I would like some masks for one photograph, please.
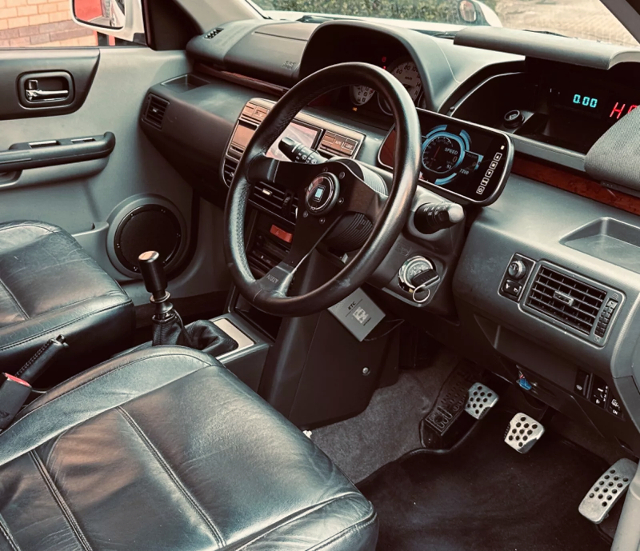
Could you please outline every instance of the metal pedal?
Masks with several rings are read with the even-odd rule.
[[[499,396],[491,389],[485,385],[480,383],[475,383],[468,391],[468,395],[465,407],[465,411],[476,419],[480,420],[488,413],[491,408],[495,406],[499,399]]]
[[[582,515],[595,524],[600,524],[609,514],[611,510],[627,489],[633,479],[638,467],[636,463],[628,459],[620,459],[603,474],[582,501],[579,507],[579,511]]]
[[[527,415],[522,413],[518,413],[512,418],[506,431],[504,439],[507,444],[521,454],[525,454],[535,445],[545,432],[545,428],[536,420]]]

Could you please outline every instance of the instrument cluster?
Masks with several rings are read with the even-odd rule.
[[[383,56],[380,61],[380,66],[392,74],[405,87],[416,106],[419,106],[422,98],[423,88],[423,84],[417,67],[414,61],[408,57],[400,57],[387,64],[387,57]],[[391,109],[384,98],[373,89],[363,85],[349,87],[349,98],[353,110],[357,110],[366,106],[369,109],[377,110],[387,115],[392,115]]]

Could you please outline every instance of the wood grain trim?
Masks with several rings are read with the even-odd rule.
[[[614,191],[604,187],[597,181],[531,160],[520,157],[516,157],[513,164],[512,173],[555,187],[634,214],[640,215],[640,198],[635,197],[618,191]]]

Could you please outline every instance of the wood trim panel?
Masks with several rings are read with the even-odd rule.
[[[640,198],[603,187],[599,182],[564,170],[546,165],[542,163],[516,156],[512,169],[512,173],[555,187],[634,214],[640,215]]]

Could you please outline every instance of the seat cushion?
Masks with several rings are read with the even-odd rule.
[[[97,265],[71,236],[60,228],[40,222],[10,222],[0,225],[0,364],[5,372],[15,373],[48,339],[63,334],[70,345],[64,361],[85,362],[93,361],[87,367],[126,347],[133,334],[135,316],[132,302],[116,282]]]
[[[132,550],[146,551],[273,550],[374,551],[377,537],[377,518],[371,505],[318,448],[296,428],[211,357],[184,347],[159,347],[119,357],[70,380],[30,405],[0,438],[0,549],[49,551],[70,550]]]

